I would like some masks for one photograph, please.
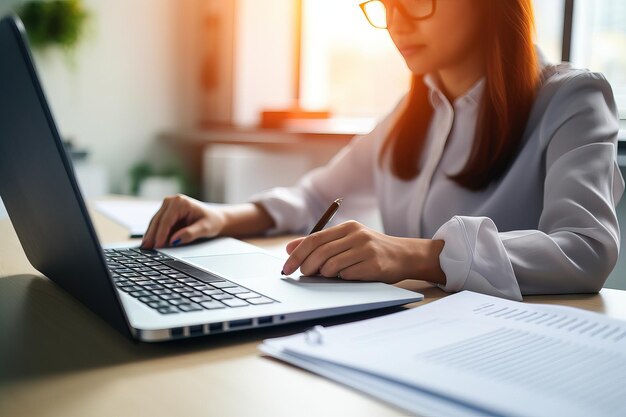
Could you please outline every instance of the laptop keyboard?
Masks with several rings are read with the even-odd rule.
[[[276,301],[222,278],[201,270],[158,252],[133,248],[131,249],[108,249],[104,250],[106,260],[114,282],[117,288],[162,314],[171,314],[228,308],[234,308],[272,303]]]

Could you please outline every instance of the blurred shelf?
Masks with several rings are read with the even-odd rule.
[[[268,129],[252,127],[216,126],[207,126],[196,129],[168,132],[162,133],[161,138],[168,142],[173,142],[177,144],[218,144],[283,145],[303,143],[317,143],[321,142],[346,143],[356,135],[365,134],[371,131],[376,123],[375,119],[367,118],[354,119],[350,118],[333,118],[322,120],[290,120],[282,129]]]

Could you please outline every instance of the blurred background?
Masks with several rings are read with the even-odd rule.
[[[409,87],[409,73],[385,30],[372,29],[360,11],[357,0],[89,0],[41,1],[0,0],[0,13],[18,12],[27,27],[40,77],[60,131],[70,151],[83,193],[91,200],[114,194],[130,194],[153,200],[181,191],[206,201],[235,203],[245,201],[251,194],[275,185],[291,185],[309,169],[324,163],[354,135],[368,132],[398,101]],[[536,0],[537,43],[550,62],[570,61],[575,65],[604,73],[613,86],[622,119],[626,119],[626,2],[622,0]],[[620,263],[607,285],[626,288],[626,270]],[[619,206],[622,225],[626,225],[626,202]],[[0,217],[6,215],[0,201]]]

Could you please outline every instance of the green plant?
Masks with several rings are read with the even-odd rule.
[[[130,190],[132,195],[137,195],[139,190],[140,185],[143,180],[148,177],[154,175],[155,172],[151,165],[146,162],[139,162],[132,167],[129,172],[130,178]]]
[[[137,162],[129,171],[130,181],[130,190],[133,195],[138,195],[140,186],[143,180],[152,176],[176,178],[181,186],[181,192],[187,194],[191,194],[193,190],[190,181],[183,168],[175,164],[167,166],[163,169],[157,170],[152,165],[145,161]]]
[[[18,14],[26,27],[31,45],[36,48],[44,48],[50,46],[57,45],[69,50],[75,47],[79,41],[83,32],[85,22],[88,16],[81,0],[56,0],[52,1],[29,1],[22,5],[18,10]]]

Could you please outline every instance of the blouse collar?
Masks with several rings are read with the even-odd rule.
[[[474,105],[478,105],[483,94],[485,86],[485,77],[482,77],[464,94],[456,98],[452,104],[456,107],[460,107],[466,103]],[[438,78],[432,74],[426,74],[424,77],[424,82],[429,90],[429,99],[431,104],[434,108],[443,103],[449,103],[448,99],[442,91]]]

